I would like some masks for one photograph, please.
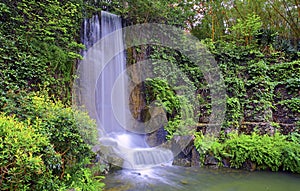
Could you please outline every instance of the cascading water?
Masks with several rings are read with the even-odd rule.
[[[85,46],[87,48],[81,51],[81,55],[84,56],[86,55],[88,49],[92,47],[101,37],[100,21],[99,18],[98,14],[96,14],[91,18],[84,19],[82,28],[83,28],[81,36],[81,41]]]
[[[96,96],[96,109],[102,126],[107,133],[124,133],[124,128],[120,125],[120,121],[127,123],[126,119],[129,111],[128,106],[128,101],[126,100],[127,94],[126,87],[128,86],[126,77],[121,80],[120,84],[117,88],[117,93],[113,92],[114,85],[118,78],[126,68],[126,60],[124,51],[122,51],[112,59],[106,64],[104,69],[99,77],[97,81],[95,96]],[[102,43],[103,49],[108,49],[113,52],[118,52],[118,50],[123,49],[123,35],[121,30],[122,26],[121,18],[113,14],[106,12],[101,12],[101,39],[113,32],[117,32],[116,38],[111,41],[106,43]],[[113,110],[112,106],[113,102],[117,102],[118,109],[117,112]],[[102,62],[107,59],[105,53],[101,52]]]
[[[81,52],[84,57],[78,69],[79,78],[76,84],[77,105],[83,105],[87,110],[92,118],[96,119],[100,136],[100,141],[102,145],[113,147],[114,152],[124,161],[123,167],[130,169],[142,169],[163,164],[170,164],[173,158],[173,154],[170,150],[159,148],[150,148],[145,141],[144,135],[137,134],[126,130],[131,128],[133,123],[129,119],[130,112],[129,108],[128,83],[128,78],[126,74],[126,56],[124,50],[122,27],[122,20],[119,16],[103,11],[101,13],[101,23],[98,14],[89,19],[85,19],[83,24],[82,41],[87,49]],[[108,41],[104,40],[113,33],[115,37]],[[117,56],[113,54],[117,52]],[[101,42],[99,47],[99,40]]]

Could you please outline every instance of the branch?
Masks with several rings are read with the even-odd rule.
[[[280,10],[277,9],[275,5],[274,7],[274,4],[269,0],[268,2],[270,3],[272,7],[282,18],[282,19],[286,20],[285,21],[291,28],[298,37],[299,37],[299,31],[298,30],[294,28],[294,24],[293,26],[289,21],[280,11]]]

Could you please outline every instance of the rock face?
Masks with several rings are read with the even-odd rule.
[[[213,156],[209,155],[208,154],[205,158],[204,164],[206,165],[210,165],[217,166],[218,164],[218,160]]]
[[[185,154],[182,152],[177,156],[174,158],[173,165],[179,166],[190,167],[196,167],[200,166],[199,157],[200,157],[198,152],[194,146],[189,150],[189,152]]]
[[[127,74],[131,80],[130,81],[131,83],[129,84],[131,92],[129,92],[130,97],[129,104],[130,111],[134,119],[138,121],[142,121],[142,111],[145,107],[146,105],[145,96],[143,92],[144,88],[142,78],[141,76],[142,72],[138,64],[135,63],[142,61],[146,58],[146,51],[143,51],[137,52],[136,48],[129,48],[127,51],[127,67],[130,67],[130,70],[127,70]]]
[[[116,154],[113,149],[113,145],[109,146],[110,145],[95,145],[92,150],[96,153],[97,153],[97,162],[98,162],[105,165],[105,171],[107,172],[111,170],[112,169],[118,169],[122,168],[124,160],[122,159],[117,155]]]
[[[156,131],[153,132],[146,135],[146,140],[147,144],[151,147],[155,147],[160,145],[164,143],[165,141],[166,143],[166,137],[167,133],[162,126],[161,128],[160,128]]]
[[[199,154],[196,149],[193,142],[193,137],[191,136],[174,136],[172,140],[169,141],[173,151],[177,152],[177,156],[175,156],[173,163],[173,165],[183,166],[188,167],[195,166],[199,166]]]

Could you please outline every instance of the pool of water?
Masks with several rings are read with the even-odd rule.
[[[107,176],[105,180],[106,186],[105,191],[180,191],[248,191],[295,191],[300,189],[300,175],[280,172],[270,172],[262,171],[250,172],[246,171],[220,168],[222,169],[198,168],[189,168],[170,166],[163,166],[150,169],[136,171],[130,170],[123,170],[117,171]]]

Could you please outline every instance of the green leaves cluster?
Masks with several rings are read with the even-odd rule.
[[[264,34],[260,36],[264,41],[268,41],[272,39],[272,34],[269,33],[275,31],[279,38],[290,40],[294,42],[295,48],[299,42],[300,33],[299,22],[299,1],[289,0],[262,0],[252,1],[248,0],[244,1],[218,0],[212,1],[201,0],[201,6],[195,6],[196,11],[203,15],[201,16],[192,28],[193,33],[201,39],[210,38],[214,41],[227,38],[225,37],[233,31],[227,30],[237,24],[239,25],[238,30],[243,29],[242,33],[248,33],[249,26],[242,24],[242,27],[239,23],[247,23],[248,18],[249,15],[254,14],[260,17],[261,24],[261,32],[264,31]],[[252,21],[256,21],[254,17]]]
[[[193,111],[193,107],[184,96],[176,95],[176,92],[169,85],[165,79],[155,78],[153,79],[148,79],[145,81],[146,93],[147,104],[150,105],[154,102],[156,107],[162,107],[165,111],[167,115],[168,123],[164,128],[168,133],[167,138],[170,139],[175,135],[180,135],[189,134],[192,132],[188,132],[188,127],[194,126],[195,122],[191,116],[189,116]]]
[[[269,169],[273,171],[284,170],[300,173],[300,157],[299,138],[299,134],[292,134],[291,137],[279,134],[279,133],[274,134],[274,136],[256,134],[255,132],[250,135],[241,134],[239,135],[235,132],[228,134],[228,137],[223,141],[213,138],[206,137],[199,133],[195,135],[195,145],[201,156],[201,162],[204,162],[206,155],[213,156],[220,161],[219,165],[223,166],[222,165],[221,160],[224,159],[229,161],[231,167],[240,168],[248,162],[250,162],[255,165],[257,169]]]
[[[108,2],[106,1],[100,1],[97,5],[103,9],[107,9],[110,11],[122,16],[126,19],[128,24],[151,23],[157,23],[173,25],[183,27],[185,27],[185,23],[188,18],[192,18],[197,14],[193,9],[194,4],[196,4],[200,1],[187,1],[165,0],[152,1],[150,0],[133,0],[119,1],[113,0]]]
[[[151,52],[149,56],[153,60],[152,65],[153,75],[159,77],[152,79],[146,79],[145,83],[146,97],[146,104],[151,104],[154,100],[158,106],[162,106],[165,110],[167,115],[168,123],[164,128],[168,133],[167,138],[169,139],[176,135],[182,135],[191,134],[192,125],[193,127],[197,120],[195,116],[195,109],[198,104],[195,104],[196,100],[194,93],[197,85],[202,86],[198,81],[203,79],[203,75],[197,67],[178,51],[166,47],[158,46],[151,46]]]
[[[2,190],[31,190],[32,186],[37,187],[41,187],[47,180],[51,174],[47,172],[47,168],[43,160],[44,157],[56,155],[52,146],[51,148],[49,139],[37,131],[41,128],[38,123],[30,124],[30,120],[26,123],[19,122],[13,117],[6,117],[2,115],[0,117],[0,164],[1,168],[0,172],[2,181],[0,183]]]
[[[5,92],[20,89],[26,89],[29,91],[37,90],[41,87],[47,86],[52,88],[50,93],[58,96],[65,101],[70,100],[70,93],[74,67],[75,59],[80,58],[79,50],[83,46],[76,42],[79,38],[82,13],[83,0],[61,1],[56,0],[52,1],[18,0],[6,1],[6,0],[1,3],[0,15],[2,15],[0,19],[0,40],[1,44],[0,49],[0,53],[1,57],[0,62],[0,80],[3,84],[0,89],[1,94],[5,97]]]
[[[14,189],[33,190],[55,190],[71,188],[76,188],[82,190],[101,190],[104,185],[98,181],[104,177],[94,177],[91,169],[85,168],[86,165],[90,164],[95,155],[91,150],[91,146],[95,145],[97,138],[97,132],[95,122],[91,121],[87,114],[65,106],[59,101],[47,96],[47,93],[38,93],[24,94],[20,93],[14,96],[19,98],[12,107],[8,105],[3,108],[5,113],[0,116],[1,129],[0,150],[1,154],[4,158],[1,159],[1,176],[3,179],[2,183],[4,190]]]
[[[246,44],[246,45],[253,44],[252,42],[254,37],[260,34],[260,30],[262,26],[261,18],[257,15],[253,14],[254,15],[249,15],[244,19],[237,19],[237,23],[231,27],[231,35],[233,35],[234,39],[234,41],[239,41]]]

